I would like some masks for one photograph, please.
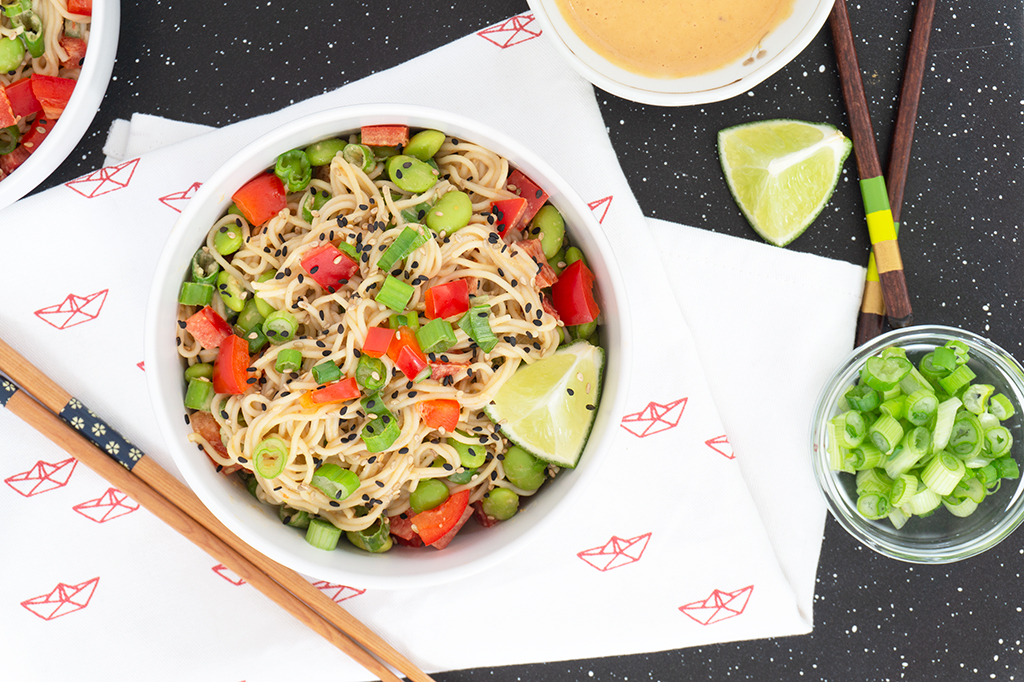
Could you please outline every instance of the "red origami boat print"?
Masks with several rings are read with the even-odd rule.
[[[334,602],[338,603],[356,597],[365,593],[365,589],[359,589],[340,584],[335,584],[323,580],[312,583],[312,584],[330,597]]]
[[[101,497],[74,505],[72,509],[82,515],[98,523],[103,523],[138,510],[141,506],[132,500],[124,493],[114,488],[109,488]]]
[[[621,426],[635,436],[642,438],[668,430],[677,426],[689,398],[683,398],[664,404],[651,401],[645,408],[638,412],[625,415],[621,421]]]
[[[732,446],[729,442],[727,435],[722,435],[705,441],[705,442],[709,447],[728,459],[735,459],[735,455]]]
[[[63,330],[95,319],[100,314],[108,293],[108,288],[85,296],[79,296],[75,294],[69,294],[61,303],[36,310],[35,315],[57,329]]]
[[[244,585],[246,581],[222,564],[218,564],[212,568],[212,570],[231,584],[238,586]]]
[[[74,585],[59,583],[49,594],[37,596],[21,602],[22,606],[44,620],[51,620],[84,609],[89,603],[94,593],[100,577],[96,577],[90,580]]]
[[[615,535],[603,546],[592,548],[579,552],[577,556],[598,570],[603,572],[639,561],[649,542],[652,533],[649,532],[626,540]]]
[[[201,186],[200,182],[194,182],[188,189],[181,191],[172,193],[159,198],[160,202],[179,213],[183,210],[184,205],[192,198]]]
[[[56,463],[50,463],[43,461],[39,461],[28,471],[9,476],[5,481],[10,487],[25,497],[29,497],[63,487],[67,484],[77,464],[77,460],[71,458]]]
[[[751,595],[754,586],[750,585],[731,592],[726,592],[716,589],[706,599],[690,603],[680,607],[678,609],[695,621],[703,625],[708,625],[740,615],[745,609]]]
[[[537,28],[528,28],[535,20],[534,14],[524,14],[512,17],[501,23],[482,30],[477,34],[501,48],[505,49],[533,39],[541,35],[541,30]]]
[[[588,203],[588,206],[599,223],[603,223],[603,221],[607,215],[613,196],[608,196],[601,199]]]
[[[140,159],[134,159],[117,165],[102,168],[80,178],[64,183],[67,187],[87,198],[91,199],[127,187],[130,182]]]

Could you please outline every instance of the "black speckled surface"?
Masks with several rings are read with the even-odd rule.
[[[669,680],[830,680],[1024,680],[1024,583],[1024,535],[1018,533],[990,552],[953,566],[914,566],[885,559],[861,547],[829,519],[822,547],[812,635],[709,646],[655,654],[438,674],[441,681]],[[110,122],[137,111],[218,126],[274,110],[387,68],[528,9],[525,0],[414,2],[407,0],[303,0],[289,4],[250,0],[148,0],[122,3],[122,30],[114,76],[100,111],[79,149],[43,186],[57,185],[102,165],[102,147]],[[1018,232],[1024,210],[1024,70],[1021,1],[938,2],[903,212],[900,240],[917,322],[965,326],[1024,358],[1020,300],[1024,299],[1023,242]],[[827,26],[792,64],[748,93],[725,102],[689,108],[661,108],[636,104],[599,92],[597,97],[627,176],[646,215],[757,240],[729,196],[718,167],[714,136],[721,127],[755,119],[782,117],[832,122],[847,130]],[[913,9],[911,0],[868,0],[848,3],[884,168]],[[789,248],[858,263],[866,262],[867,244],[855,167],[851,158],[832,201],[815,224]]]

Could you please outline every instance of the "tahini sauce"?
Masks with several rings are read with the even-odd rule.
[[[643,76],[668,79],[705,73],[746,57],[754,57],[759,42],[773,29],[791,15],[795,0],[555,0],[568,25],[591,48],[619,67]]]

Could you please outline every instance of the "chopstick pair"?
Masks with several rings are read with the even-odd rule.
[[[2,340],[0,340],[0,370],[7,378],[0,376],[0,407],[5,407],[209,554],[384,682],[399,682],[400,678],[387,666],[391,666],[415,682],[435,682],[431,678],[321,591],[297,573],[271,560],[245,543],[223,526],[189,489],[122,437]],[[91,429],[75,429],[67,423],[74,417],[103,423],[106,428],[103,444],[92,440]]]
[[[830,20],[843,94],[851,127],[872,247],[854,344],[858,346],[880,334],[886,317],[893,327],[903,327],[912,323],[912,311],[897,240],[898,228],[910,152],[935,4],[935,0],[918,0],[902,85],[886,180],[882,174],[845,0],[836,0]]]

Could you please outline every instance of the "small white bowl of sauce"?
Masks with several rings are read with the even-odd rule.
[[[528,0],[543,31],[577,72],[604,91],[637,102],[665,106],[685,106],[724,100],[746,92],[785,66],[809,44],[828,18],[835,0],[690,0],[686,2],[656,2],[652,0]]]

